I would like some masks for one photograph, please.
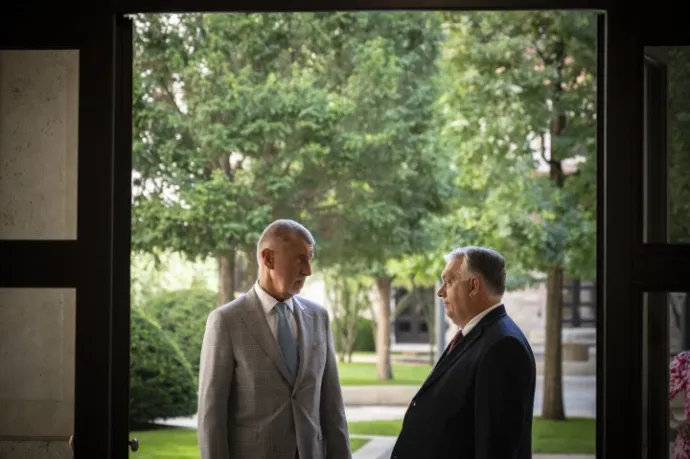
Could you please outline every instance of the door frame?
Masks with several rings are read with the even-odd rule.
[[[643,449],[643,363],[643,321],[641,292],[687,285],[677,269],[690,259],[690,250],[644,244],[642,238],[643,168],[642,37],[658,36],[652,30],[681,34],[682,28],[667,25],[670,18],[680,25],[680,17],[668,0],[655,1],[656,12],[633,8],[616,0],[416,0],[394,1],[368,0],[339,0],[326,6],[307,0],[296,0],[283,8],[265,0],[254,0],[251,11],[349,9],[434,8],[455,9],[587,9],[603,11],[599,23],[598,114],[597,203],[597,457],[637,457]],[[28,254],[35,259],[50,253],[55,267],[77,252],[80,260],[95,261],[93,270],[82,265],[62,274],[37,274],[25,269],[17,271],[6,262],[0,262],[1,286],[12,285],[71,281],[83,289],[78,316],[78,338],[83,345],[88,340],[98,349],[77,351],[78,364],[100,357],[92,372],[96,382],[77,389],[83,393],[77,400],[77,444],[83,444],[79,457],[125,458],[125,446],[111,445],[111,430],[118,441],[124,437],[119,429],[124,415],[112,405],[126,406],[123,385],[128,379],[128,346],[124,347],[122,337],[129,334],[129,266],[123,253],[129,254],[129,207],[129,191],[124,190],[126,165],[131,163],[131,149],[116,140],[117,126],[132,120],[126,113],[127,102],[119,98],[127,87],[115,84],[118,58],[121,65],[125,56],[116,45],[118,16],[139,12],[247,11],[246,3],[229,4],[219,0],[142,0],[117,0],[89,20],[89,40],[84,49],[90,60],[84,69],[95,81],[80,82],[80,111],[88,114],[96,129],[86,133],[80,128],[80,185],[99,193],[80,197],[80,239],[71,246],[40,248],[34,242],[25,246],[0,243],[1,253]],[[35,17],[25,16],[21,21],[11,20],[36,32]],[[108,413],[107,423],[96,420]],[[90,396],[94,406],[85,406]]]
[[[669,167],[667,143],[668,129],[667,118],[668,104],[668,55],[656,47],[690,46],[690,40],[680,32],[680,19],[669,14],[657,26],[647,28],[643,43],[643,50],[646,67],[645,94],[645,167],[642,178],[644,185],[644,226],[643,241],[639,246],[634,268],[636,293],[640,301],[644,303],[646,321],[643,330],[643,358],[648,369],[644,394],[646,403],[644,419],[649,457],[659,457],[668,455],[670,441],[669,410],[669,387],[670,325],[669,320],[670,292],[690,292],[690,244],[677,244],[668,242],[669,218]],[[688,331],[684,330],[684,345],[688,346]],[[685,327],[690,323],[690,316],[685,316]],[[686,305],[685,314],[690,312]]]
[[[112,432],[126,431],[127,409],[126,401],[129,375],[129,207],[131,155],[126,154],[127,147],[131,152],[131,127],[126,144],[115,143],[115,131],[131,123],[131,101],[123,97],[131,87],[131,53],[126,55],[126,47],[117,49],[127,59],[116,62],[115,53],[117,24],[114,15],[41,14],[32,12],[3,15],[0,19],[0,50],[61,50],[74,49],[79,51],[77,197],[77,237],[73,240],[0,240],[0,288],[76,288],[76,312],[74,415],[75,457],[113,457]],[[112,307],[115,301],[128,304],[125,316],[122,308]],[[115,117],[116,109],[121,113],[130,112],[125,119]],[[129,67],[130,78],[123,77]],[[129,86],[117,83],[129,80]],[[115,159],[116,147],[121,154]]]

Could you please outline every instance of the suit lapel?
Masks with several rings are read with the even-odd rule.
[[[481,335],[483,328],[476,327],[474,331],[473,329],[468,336],[462,338],[454,349],[449,354],[446,348],[446,350],[441,358],[437,363],[420,389],[420,392],[424,390],[444,374],[453,364],[461,356],[472,346]]]
[[[419,392],[421,392],[427,388],[442,376],[481,336],[485,328],[489,326],[506,315],[505,307],[501,305],[487,314],[468,334],[460,340],[455,348],[449,353],[447,348],[422,386]]]
[[[310,334],[313,328],[311,325],[312,318],[308,311],[299,301],[297,297],[293,297],[293,303],[298,333],[298,344],[299,364],[294,386],[297,387],[304,375],[307,365],[309,348],[308,343],[312,343],[313,341]]]
[[[273,362],[287,382],[292,385],[293,383],[281,352],[276,340],[269,326],[259,300],[255,292],[254,287],[246,294],[247,301],[243,307],[241,317],[252,335]]]

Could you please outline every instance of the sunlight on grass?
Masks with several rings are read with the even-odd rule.
[[[565,421],[554,421],[535,418],[533,425],[533,453],[570,454],[595,454],[595,434],[596,424],[594,419],[578,418],[572,418]],[[372,435],[395,436],[399,434],[402,424],[402,420],[380,420],[376,421],[362,421],[349,423],[349,430],[351,435]]]
[[[369,363],[355,362],[353,363],[339,363],[338,368],[341,384],[345,386],[362,385],[421,385],[429,374],[431,366],[427,364],[393,364],[393,380],[385,381],[378,380],[376,377],[376,363]]]
[[[129,458],[134,459],[200,459],[197,440],[196,431],[192,429],[176,428],[157,428],[153,430],[130,432],[130,438],[137,437],[140,444],[140,449],[135,453],[130,452]],[[365,445],[370,440],[359,438],[351,438],[351,445],[352,451],[355,451]]]
[[[552,421],[535,417],[533,427],[533,453],[568,454],[595,454],[595,420],[582,418],[572,418],[565,421]],[[131,459],[199,459],[196,431],[192,429],[176,428],[161,428],[151,430],[131,432],[130,438],[135,437],[139,439],[140,447],[138,452],[129,454]],[[375,435],[396,437],[399,433],[402,425],[402,420],[380,420],[376,421],[360,421],[348,423],[350,435]],[[351,439],[351,447],[354,452],[370,440],[356,437]]]
[[[356,451],[362,447],[370,441],[369,439],[361,438],[350,438],[350,442],[351,450],[352,452]]]

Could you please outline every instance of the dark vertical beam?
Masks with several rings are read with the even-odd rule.
[[[643,447],[642,438],[642,296],[632,290],[631,263],[634,257],[634,251],[642,240],[641,214],[642,192],[642,55],[638,32],[640,28],[638,11],[616,1],[607,12],[605,32],[605,65],[599,67],[600,94],[604,90],[603,120],[605,125],[604,138],[603,163],[599,162],[599,171],[603,173],[603,202],[603,215],[599,208],[599,229],[603,232],[599,254],[603,254],[603,263],[598,266],[602,282],[598,282],[602,287],[598,328],[597,356],[598,372],[597,384],[598,400],[597,413],[598,457],[639,457]]]
[[[640,57],[644,63],[643,117],[644,121],[643,158],[643,180],[644,186],[643,207],[643,239],[645,243],[666,243],[668,238],[667,147],[666,139],[667,135],[667,65],[645,53]],[[663,457],[668,454],[669,436],[668,418],[669,414],[668,392],[669,342],[669,309],[668,292],[645,292],[644,305],[644,348],[643,359],[645,381],[644,386],[644,436],[648,458]]]
[[[113,157],[113,212],[112,217],[113,281],[112,329],[111,336],[112,434],[113,444],[111,450],[113,459],[124,459],[128,458],[130,361],[130,299],[131,205],[132,137],[133,133],[132,116],[133,52],[132,20],[122,17],[116,17],[115,103],[115,149]]]
[[[669,375],[669,309],[668,293],[664,292],[650,292],[645,294],[645,351],[643,355],[645,363],[645,383],[646,389],[645,398],[646,440],[648,453],[646,457],[653,458],[668,457],[669,439],[669,401],[668,397]]]
[[[80,53],[79,110],[78,201],[78,240],[83,256],[77,290],[76,309],[75,449],[75,459],[109,459],[111,452],[111,420],[112,412],[111,389],[110,342],[112,294],[112,261],[113,145],[113,127],[114,23],[111,15],[93,15],[78,17],[78,24],[82,37]]]
[[[605,316],[603,287],[604,283],[604,214],[604,182],[606,118],[606,89],[607,15],[604,13],[597,16],[597,84],[596,88],[597,106],[597,164],[596,168],[597,180],[596,192],[597,196],[596,233],[596,268],[595,283],[597,287],[595,292],[596,354],[596,440],[596,458],[604,458],[606,426],[603,421],[605,411],[604,406],[606,399],[604,392],[604,373],[606,369],[605,359],[606,339],[606,316]]]

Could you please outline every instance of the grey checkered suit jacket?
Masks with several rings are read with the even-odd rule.
[[[254,288],[240,298],[211,312],[208,318],[202,347],[199,378],[198,439],[202,459],[294,459],[298,453],[300,459],[350,459],[349,439],[328,314],[324,308],[301,297],[294,297],[295,312],[298,329],[299,368],[296,380],[292,383],[278,345],[270,329],[256,293]]]

